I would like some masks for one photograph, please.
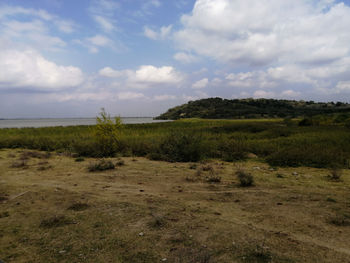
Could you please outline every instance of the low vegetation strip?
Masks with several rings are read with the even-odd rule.
[[[147,124],[120,125],[115,129],[110,130],[107,124],[107,135],[103,137],[100,133],[96,133],[96,126],[84,126],[8,129],[0,129],[0,148],[20,148],[35,149],[45,151],[57,151],[62,153],[84,157],[143,156],[156,160],[192,162],[210,158],[217,158],[226,161],[244,160],[250,154],[257,156],[276,166],[299,166],[348,168],[350,156],[350,129],[343,123],[330,123],[329,118],[336,118],[332,116],[327,118],[323,116],[317,125],[305,126],[300,126],[300,120],[284,120],[280,119],[262,120],[217,120],[185,119],[172,122]]]

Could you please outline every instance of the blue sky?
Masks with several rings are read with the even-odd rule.
[[[0,118],[39,117],[80,117],[95,116],[103,106],[113,114],[124,116],[156,116],[171,107],[192,100],[209,97],[238,98],[254,97],[350,102],[350,12],[349,1],[319,0],[120,0],[35,0],[31,1],[17,0],[1,0],[0,8]]]

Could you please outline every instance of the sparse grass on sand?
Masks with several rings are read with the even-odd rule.
[[[237,164],[213,160],[209,162],[196,164],[159,162],[137,157],[111,158],[111,162],[124,162],[113,170],[89,172],[87,168],[94,159],[86,158],[86,162],[76,162],[74,158],[53,153],[45,159],[45,166],[50,165],[50,169],[39,169],[41,160],[30,154],[24,166],[12,166],[13,162],[22,155],[21,150],[0,150],[0,259],[6,262],[154,262],[309,262],[322,262],[343,263],[350,262],[350,228],[349,224],[350,204],[350,170],[343,170],[341,180],[328,180],[329,170],[303,167],[273,169],[266,164],[252,159]],[[240,187],[235,171],[240,167],[254,177],[254,187]],[[214,175],[221,180],[207,180]]]

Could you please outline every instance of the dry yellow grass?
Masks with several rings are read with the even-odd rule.
[[[341,182],[327,180],[328,170],[309,168],[280,168],[276,171],[256,160],[236,164],[213,161],[205,164],[171,163],[152,161],[142,158],[122,158],[126,164],[112,170],[101,172],[88,172],[89,158],[82,162],[75,162],[73,158],[54,154],[48,159],[30,158],[22,168],[11,165],[20,157],[20,150],[1,150],[0,155],[0,259],[8,262],[190,262],[350,262],[350,226],[348,226],[350,213],[350,170],[344,171]],[[234,174],[238,167],[242,167],[254,176],[254,187],[241,188]],[[207,180],[209,173],[221,176],[221,182],[210,184]],[[116,163],[118,159],[110,159]]]

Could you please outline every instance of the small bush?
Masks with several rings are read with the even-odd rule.
[[[99,171],[103,171],[113,169],[115,169],[115,166],[112,161],[103,159],[101,159],[101,160],[95,163],[90,163],[88,169],[90,172]]]
[[[339,214],[329,219],[329,223],[337,226],[350,226],[350,216],[346,214]]]
[[[82,211],[88,209],[90,206],[89,205],[85,203],[84,203],[79,202],[75,203],[68,207],[68,210],[78,211]]]
[[[64,216],[63,215],[61,216],[55,216],[45,219],[42,220],[40,224],[40,227],[45,228],[52,228],[59,227],[71,224],[74,224],[74,222],[68,219]]]
[[[206,177],[206,181],[210,183],[220,183],[221,181],[221,177],[213,170],[215,169],[213,169],[209,171],[209,173]]]
[[[330,174],[328,176],[330,180],[335,181],[340,181],[342,174],[342,170],[338,168],[334,167],[331,169],[330,170]]]
[[[252,175],[249,173],[248,173],[242,169],[238,169],[235,173],[240,183],[240,186],[244,187],[248,187],[253,185],[254,180]]]
[[[161,143],[158,150],[159,155],[157,156],[164,160],[172,162],[196,162],[203,158],[202,144],[202,140],[201,136],[195,133],[182,133],[176,132],[178,133],[172,133],[165,138]]]
[[[15,161],[11,164],[11,168],[28,168],[27,160],[19,160]]]
[[[125,165],[125,161],[121,159],[120,159],[116,162],[116,166],[121,166]]]

